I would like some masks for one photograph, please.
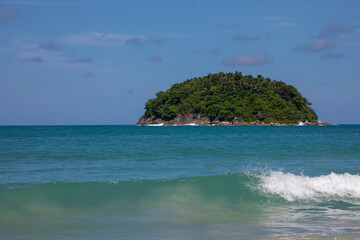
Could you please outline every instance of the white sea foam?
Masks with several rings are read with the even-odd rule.
[[[295,175],[291,173],[286,173],[279,171],[272,171],[268,174],[264,174],[261,178],[262,181],[261,188],[263,192],[279,195],[289,201],[302,200],[315,200],[327,199],[348,198],[360,200],[360,175],[352,175],[348,173],[340,174],[332,173],[328,175],[324,175],[315,177],[310,177],[302,175]]]
[[[191,123],[187,124],[183,124],[186,126],[196,126],[198,125],[194,123]]]
[[[163,126],[165,124],[163,123],[160,123],[156,124],[147,124],[147,126]]]

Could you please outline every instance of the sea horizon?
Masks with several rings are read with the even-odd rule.
[[[0,127],[11,127],[16,126],[23,127],[42,126],[140,126],[135,123],[132,124],[17,124],[11,125],[13,124],[7,125],[0,125]],[[251,127],[255,126],[264,127],[261,125],[206,125],[202,127],[213,126],[225,126],[236,127],[251,126]],[[348,125],[360,125],[360,123],[342,123],[336,124],[330,123],[332,124],[328,126]],[[186,124],[182,125],[175,125],[169,126],[165,125],[161,127],[170,127],[175,126],[173,127],[182,126],[202,126],[200,125],[191,125]],[[284,126],[277,126],[273,125],[268,127],[288,127],[288,125]],[[294,127],[299,126],[305,126],[306,128],[306,125],[294,125]],[[146,127],[148,125],[141,125]],[[263,126],[267,126],[269,125],[265,125]]]

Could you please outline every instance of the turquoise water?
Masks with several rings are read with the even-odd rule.
[[[208,127],[190,126],[164,127],[128,126],[62,126],[0,127],[0,239],[253,239],[293,237],[360,239],[360,125],[340,125],[334,126],[265,127],[242,126],[235,127],[221,126]]]

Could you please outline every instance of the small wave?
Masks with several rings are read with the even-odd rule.
[[[159,232],[168,232],[171,236],[161,235],[161,238],[170,238],[175,235],[170,229],[183,229],[187,232],[192,229],[190,240],[194,238],[193,232],[198,233],[200,229],[210,229],[212,234],[202,239],[247,239],[255,238],[239,234],[247,231],[254,232],[268,231],[277,239],[293,239],[285,235],[294,236],[305,233],[327,235],[351,234],[360,232],[358,225],[359,205],[352,205],[347,203],[348,198],[360,202],[360,175],[342,174],[332,173],[324,176],[310,177],[277,171],[260,170],[243,173],[228,173],[219,175],[153,180],[133,180],[127,181],[119,180],[81,183],[71,182],[48,183],[13,189],[0,189],[0,235],[26,232],[30,229],[37,233],[54,234],[53,229],[73,233],[74,226],[87,232],[96,239],[105,239],[95,234],[114,231],[117,236],[110,239],[117,239],[119,235],[127,232],[131,234],[139,232],[144,234],[136,239],[145,239],[149,236],[155,236]],[[295,201],[304,199],[317,199],[321,202],[310,202]],[[221,235],[215,237],[214,227]],[[183,236],[182,232],[174,232],[176,236]],[[318,239],[315,237],[305,237],[300,239]],[[340,197],[340,201],[335,201]]]
[[[312,200],[318,202],[337,200],[344,202],[351,202],[360,206],[360,176],[347,173],[341,174],[331,173],[327,175],[312,177],[279,171],[273,171],[267,170],[263,171],[259,170],[236,173],[228,173],[219,175],[153,180],[140,179],[127,181],[121,180],[114,180],[102,182],[64,183],[65,182],[40,184],[31,186],[0,190],[0,209],[5,200],[4,196],[22,204],[27,199],[32,201],[34,196],[42,196],[42,199],[48,199],[50,202],[57,201],[57,194],[61,192],[62,197],[71,199],[75,197],[80,201],[85,201],[85,199],[91,199],[98,202],[117,201],[132,203],[136,200],[140,199],[150,201],[157,201],[161,202],[169,196],[181,196],[182,199],[188,196],[187,201],[191,202],[194,199],[202,199],[203,202],[221,201],[233,204],[246,203],[259,203],[284,204],[284,201]]]
[[[260,176],[262,183],[259,185],[263,192],[278,195],[289,201],[304,200],[311,200],[320,201],[324,199],[335,199],[339,198],[342,199],[346,198],[353,199],[360,199],[360,175],[352,175],[348,173],[341,174],[331,173],[329,175],[325,175],[314,177],[310,177],[302,175],[297,175],[290,173],[285,173],[281,171],[271,171],[267,174]]]

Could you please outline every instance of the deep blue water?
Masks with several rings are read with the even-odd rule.
[[[248,239],[313,236],[318,237],[360,237],[360,125],[340,125],[336,126],[302,126],[284,127],[262,126],[215,126],[211,127],[189,126],[165,127],[127,126],[58,126],[0,127],[0,239]]]

